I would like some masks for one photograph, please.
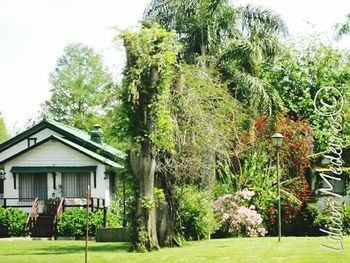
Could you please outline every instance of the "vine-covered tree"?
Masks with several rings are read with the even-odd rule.
[[[43,115],[64,123],[83,129],[90,129],[105,113],[113,101],[111,94],[115,88],[113,84],[111,75],[103,65],[102,57],[92,49],[82,44],[70,44],[65,47],[62,56],[58,59],[56,69],[50,74],[51,94],[51,98],[45,102],[43,109]]]
[[[175,78],[175,68],[179,46],[176,40],[176,35],[158,27],[142,28],[137,33],[127,32],[123,33],[122,37],[126,51],[127,63],[125,69],[120,98],[121,104],[116,116],[119,121],[119,132],[124,134],[120,137],[129,139],[130,145],[130,164],[135,177],[136,193],[136,207],[134,217],[134,245],[137,250],[151,250],[158,247],[155,200],[154,196],[155,180],[156,156],[159,151],[173,148],[173,123],[171,118],[169,101],[171,86]]]

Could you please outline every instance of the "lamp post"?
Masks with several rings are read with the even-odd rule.
[[[277,174],[278,200],[278,240],[280,243],[281,237],[281,209],[280,190],[280,184],[279,165],[279,148],[281,147],[283,140],[284,136],[283,135],[279,133],[276,133],[271,136],[273,146],[276,148],[277,162]]]

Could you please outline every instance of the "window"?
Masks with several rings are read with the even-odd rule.
[[[70,198],[82,198],[86,197],[86,195],[87,189],[89,184],[90,186],[90,172],[69,172],[65,173],[62,173],[62,193],[63,197]]]
[[[30,147],[36,144],[37,142],[37,138],[29,138],[27,139],[28,145],[28,147]]]
[[[24,174],[19,174],[19,197],[20,199],[33,198],[37,197],[41,200],[46,200],[47,198],[47,174],[45,173],[26,173]]]

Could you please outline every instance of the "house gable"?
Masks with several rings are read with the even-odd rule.
[[[100,161],[102,160],[109,165],[120,168],[123,167],[115,164],[122,162],[126,155],[116,149],[105,144],[100,144],[92,141],[89,134],[81,130],[50,120],[44,120],[36,125],[12,138],[0,145],[0,164],[4,163],[10,159],[15,157],[19,154],[21,154],[25,151],[30,150],[34,146],[41,143],[42,141],[46,141],[49,137],[54,136],[56,139],[80,152]]]
[[[4,164],[11,161],[15,159],[17,164],[15,165],[24,166],[28,165],[31,166],[60,166],[64,165],[73,166],[78,163],[81,165],[91,165],[90,160],[111,166],[115,168],[122,168],[122,166],[110,160],[103,157],[98,154],[88,150],[65,139],[57,136],[52,135],[34,145],[27,148],[9,157],[1,162],[0,164]],[[29,160],[27,160],[24,165],[21,162],[23,158],[27,158],[30,156]],[[77,161],[77,155],[81,155],[85,157],[85,161],[88,159],[89,161],[85,162],[80,156]],[[62,159],[65,163],[61,164]]]
[[[96,152],[100,155],[113,161],[121,162],[127,156],[122,152],[108,145],[104,144],[100,144],[92,141],[89,134],[83,131],[63,124],[52,120],[48,120],[44,119],[44,120],[27,130],[17,135],[0,145],[0,162],[11,155],[15,154],[16,150],[11,150],[22,144],[19,150],[23,150],[26,145],[28,148],[27,141],[30,138],[36,138],[38,134],[49,131],[50,135],[54,135],[65,138],[70,141],[87,149],[91,151]]]

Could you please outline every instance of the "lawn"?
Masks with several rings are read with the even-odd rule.
[[[159,251],[144,254],[127,252],[129,247],[129,243],[97,243],[93,241],[89,242],[90,247],[89,252],[89,262],[162,262],[232,262],[245,263],[260,262],[258,263],[289,262],[297,263],[306,262],[334,262],[338,263],[350,261],[350,237],[344,237],[344,251],[340,253],[332,252],[322,248],[319,246],[327,240],[323,237],[319,238],[313,237],[293,237],[283,238],[281,243],[277,243],[277,238],[266,237],[268,238],[249,238],[219,239],[207,241],[199,241],[189,242],[180,248],[164,248]],[[84,241],[72,241],[15,240],[11,241],[0,241],[0,262],[8,263],[13,262],[33,262],[37,263],[44,262],[72,262],[76,263],[80,262],[84,262]]]

